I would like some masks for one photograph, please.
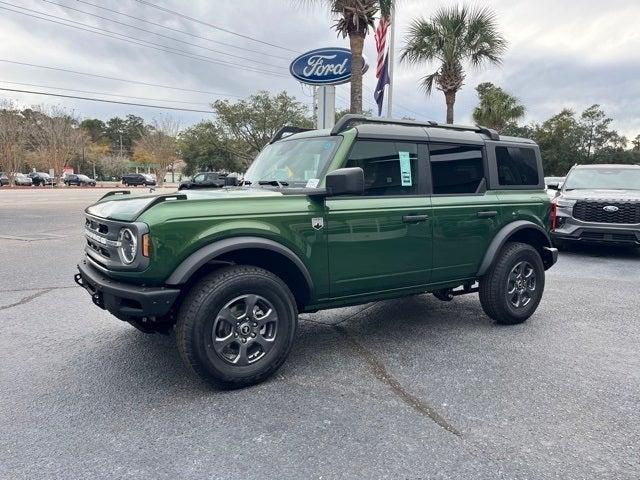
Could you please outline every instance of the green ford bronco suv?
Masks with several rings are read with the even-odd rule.
[[[204,378],[226,388],[255,384],[272,374],[285,360],[295,337],[298,313],[430,292],[443,301],[457,295],[478,292],[484,313],[501,324],[522,323],[535,312],[544,291],[545,271],[555,263],[558,255],[549,238],[550,201],[546,193],[539,149],[531,140],[500,136],[490,129],[346,115],[329,131],[283,127],[257,157],[239,184],[220,189],[130,198],[123,192],[111,192],[85,211],[86,254],[74,279],[89,292],[95,304],[145,332],[167,332],[175,328],[178,347],[184,361]]]

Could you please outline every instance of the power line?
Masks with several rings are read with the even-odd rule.
[[[137,27],[137,26],[115,20],[69,6],[48,0],[41,0],[44,2],[77,12],[120,25],[164,38],[191,46],[204,49],[215,53],[232,57],[247,61],[272,67],[273,64],[229,53],[222,51],[209,48],[204,46],[189,42],[170,36]]]
[[[145,0],[133,0],[142,4],[180,17],[224,32],[246,39],[273,47],[292,52],[297,53],[295,50],[261,40],[226,29],[178,12],[166,8],[152,3]]]
[[[263,52],[242,47],[228,43],[201,36],[187,31],[174,28],[142,18],[134,16],[96,4],[88,2],[84,0],[76,0],[77,2],[91,6],[106,11],[152,25],[171,31],[197,38],[228,47],[258,54],[264,56],[281,59],[288,62],[292,59]]]
[[[119,97],[140,100],[158,101],[165,102],[198,105],[204,106],[209,104],[201,102],[196,102],[173,100],[169,100],[154,98],[133,96],[121,94],[114,94],[94,91],[82,90],[37,84],[0,80],[0,83],[41,88],[43,88],[81,93],[95,94],[115,97]]]
[[[151,86],[181,91],[199,93],[210,95],[231,97],[238,98],[244,98],[243,96],[224,93],[190,89],[159,84],[115,77],[105,75],[95,74],[62,68],[41,65],[23,62],[13,61],[0,58],[0,62],[13,64],[62,72],[111,80],[147,86]]]
[[[164,45],[140,39],[123,34],[103,29],[89,25],[40,12],[0,1],[0,3],[50,17],[56,18],[70,23],[64,23],[46,18],[39,17],[25,12],[4,7],[0,7],[0,9],[53,23],[103,36],[138,45],[164,52],[213,64],[238,68],[238,64],[214,59],[198,54],[193,54]],[[289,76],[278,72],[269,71],[250,66],[243,66],[241,70],[267,74],[284,78],[289,78]],[[94,29],[92,30],[68,24],[71,23],[81,25]]]
[[[161,109],[179,111],[213,114],[215,113],[211,111],[193,109],[146,104],[102,99],[87,97],[58,94],[46,92],[26,90],[4,88],[0,87],[0,91],[4,91],[40,95],[83,100],[106,103],[126,105]]]

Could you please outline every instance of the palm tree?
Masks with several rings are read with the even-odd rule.
[[[422,78],[421,85],[427,95],[431,95],[434,85],[444,93],[447,107],[447,123],[453,123],[456,93],[463,87],[465,77],[464,64],[468,61],[473,67],[478,67],[486,63],[499,64],[506,48],[506,40],[498,31],[494,13],[487,8],[462,6],[441,7],[430,20],[420,18],[413,21],[406,37],[406,44],[401,55],[401,61],[415,64],[439,62],[438,70]]]
[[[374,20],[381,3],[389,6],[389,12],[392,0],[324,0],[328,5],[332,13],[337,17],[337,21],[332,27],[345,38],[349,36],[350,47],[352,55],[352,62],[350,108],[351,113],[362,113],[362,77],[363,59],[362,55],[364,40],[370,28],[374,28]]]
[[[507,128],[515,126],[518,120],[525,116],[526,110],[524,106],[520,103],[518,99],[502,89],[489,82],[485,82],[478,85],[476,88],[480,102],[473,112],[473,119],[476,124],[486,126],[494,129],[501,133]]]

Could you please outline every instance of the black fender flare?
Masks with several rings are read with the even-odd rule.
[[[517,232],[527,229],[534,230],[538,232],[544,236],[544,243],[543,248],[545,251],[552,247],[552,243],[547,231],[539,225],[530,221],[524,220],[518,220],[508,224],[499,230],[489,245],[478,270],[477,277],[483,276],[489,269],[492,265],[498,253],[510,237]],[[546,267],[547,262],[543,255],[544,262]],[[551,260],[551,265],[555,262],[555,258]]]
[[[190,255],[184,260],[180,264],[169,277],[165,283],[168,285],[180,285],[186,283],[193,274],[205,264],[226,253],[249,248],[255,248],[269,250],[281,254],[291,261],[299,270],[306,282],[309,293],[313,291],[313,280],[306,266],[292,250],[285,246],[275,241],[261,237],[247,236],[240,236],[238,237],[231,237],[217,241],[203,247]]]

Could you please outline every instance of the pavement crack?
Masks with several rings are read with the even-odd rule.
[[[23,292],[30,291],[55,290],[62,289],[80,288],[76,285],[68,285],[66,286],[58,286],[38,287],[30,288],[10,289],[0,290],[0,293]]]
[[[401,400],[420,414],[427,417],[447,431],[459,437],[462,437],[462,433],[452,425],[440,414],[432,407],[406,390],[402,384],[391,374],[381,362],[376,359],[374,355],[363,346],[350,334],[342,327],[338,325],[333,326],[345,339],[369,366],[371,371],[377,379],[388,386]]]
[[[0,306],[0,311],[1,311],[18,306],[20,306],[30,302],[35,299],[53,290],[54,289],[44,289],[33,294],[25,297],[15,303],[3,306]]]

